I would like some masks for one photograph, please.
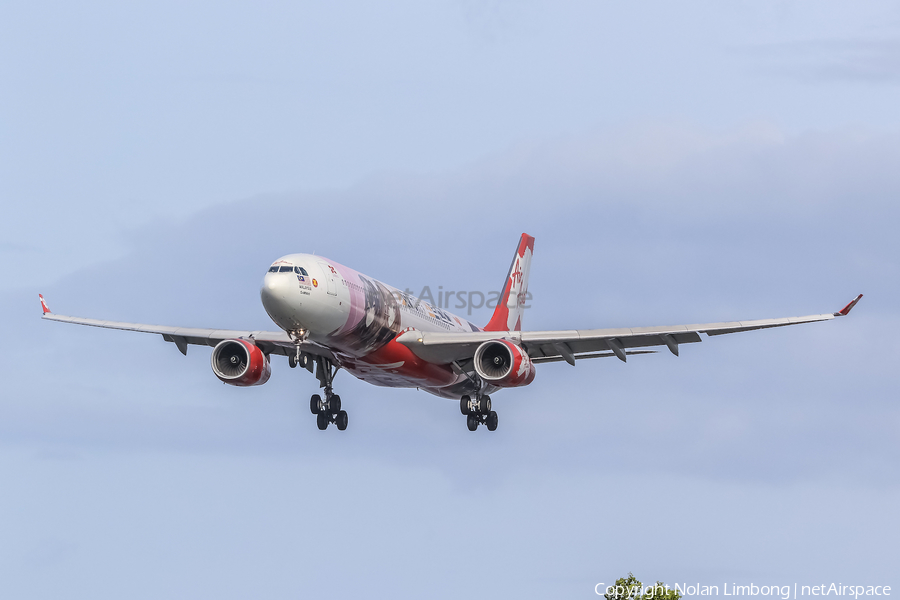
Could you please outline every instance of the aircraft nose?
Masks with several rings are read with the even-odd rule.
[[[274,321],[280,325],[290,323],[293,311],[291,306],[292,278],[289,274],[267,273],[264,278],[260,293],[262,303],[267,312]]]
[[[288,290],[287,277],[282,276],[278,273],[274,273],[266,272],[261,290],[261,294],[265,297],[276,299],[285,299]]]

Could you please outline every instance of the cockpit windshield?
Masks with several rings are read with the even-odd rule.
[[[305,268],[297,266],[274,265],[269,268],[268,272],[272,273],[281,272],[291,272],[308,277],[308,273]]]

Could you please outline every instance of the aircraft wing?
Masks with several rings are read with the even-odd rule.
[[[296,351],[296,345],[286,332],[252,331],[192,328],[131,323],[58,315],[50,311],[42,295],[40,297],[43,313],[42,319],[89,326],[146,333],[161,334],[164,340],[175,344],[179,351],[186,355],[188,345],[215,346],[221,341],[229,339],[245,339],[253,341],[265,354],[293,355]],[[335,359],[328,349],[311,342],[301,342],[301,350],[310,354],[324,356],[332,360]]]
[[[576,359],[615,356],[625,362],[628,355],[649,353],[644,348],[663,345],[677,356],[680,344],[701,342],[701,333],[710,336],[828,320],[847,315],[861,297],[861,293],[839,312],[799,317],[672,326],[586,330],[481,332],[457,333],[410,331],[398,336],[397,341],[406,346],[419,357],[430,362],[445,364],[455,363],[463,368],[466,362],[473,358],[477,347],[485,341],[501,338],[515,342],[525,349],[535,363],[564,360],[573,366]]]

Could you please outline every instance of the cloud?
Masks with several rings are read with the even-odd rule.
[[[271,194],[215,207],[179,224],[161,224],[133,232],[129,257],[77,274],[47,292],[55,311],[121,320],[209,327],[272,329],[257,299],[260,276],[275,257],[294,251],[315,251],[403,288],[494,289],[504,273],[518,233],[527,231],[538,236],[528,328],[633,326],[796,315],[836,310],[860,290],[868,295],[849,321],[715,339],[685,350],[680,360],[661,354],[621,365],[602,360],[570,370],[553,365],[542,368],[534,387],[498,394],[505,430],[518,450],[493,457],[510,467],[552,468],[551,456],[574,455],[565,468],[667,470],[714,477],[790,480],[824,476],[833,469],[871,480],[896,480],[900,472],[879,460],[879,470],[862,472],[841,456],[867,454],[841,442],[820,447],[820,432],[850,428],[868,440],[866,422],[890,422],[897,417],[888,399],[898,384],[888,369],[898,348],[867,342],[865,336],[897,327],[897,313],[885,299],[896,293],[897,244],[891,230],[897,211],[893,201],[900,186],[895,168],[899,138],[830,132],[789,137],[770,127],[758,126],[720,136],[677,126],[606,132],[514,149],[452,173],[434,176],[381,175],[341,192]],[[89,425],[78,439],[153,446],[162,444],[285,452],[314,452],[319,440],[294,439],[303,417],[281,421],[301,403],[286,405],[279,399],[315,391],[314,383],[277,363],[273,382],[257,391],[225,389],[211,378],[204,349],[192,348],[187,361],[156,337],[84,330],[34,321],[23,338],[56,340],[41,350],[66,374],[68,408],[86,419],[139,419],[129,424]],[[464,474],[454,457],[461,422],[451,404],[420,393],[370,388],[343,375],[339,386],[354,409],[361,438],[337,451],[351,454],[374,443],[386,461],[416,462],[407,445],[438,440],[431,462],[457,479]],[[847,408],[844,397],[865,377],[870,400]],[[83,360],[83,351],[96,345],[107,353],[103,367]],[[188,407],[169,401],[159,408],[152,396],[176,397],[196,394]],[[60,395],[59,383],[42,382],[40,395],[48,401]],[[86,375],[94,369],[116,375],[103,382]],[[605,429],[600,442],[591,442],[609,421],[632,424]],[[634,443],[645,430],[655,432],[653,440]],[[354,402],[357,395],[385,408]],[[890,447],[879,445],[879,456],[891,456]],[[545,408],[557,396],[563,409]],[[567,424],[571,410],[584,417]],[[120,400],[125,388],[136,403]],[[264,404],[244,404],[251,394]],[[398,407],[413,402],[413,414]],[[542,431],[539,442],[524,442]],[[678,442],[689,430],[691,442]]]
[[[186,358],[158,337],[41,322],[33,293],[7,293],[0,300],[8,340],[2,359],[9,374],[0,406],[0,462],[10,490],[2,510],[21,515],[6,538],[23,541],[25,559],[9,558],[25,576],[46,568],[98,577],[97,556],[123,576],[106,589],[124,589],[149,568],[174,573],[167,581],[147,581],[147,598],[194,584],[225,597],[245,595],[247,582],[265,580],[275,593],[322,590],[349,597],[361,589],[434,590],[433,597],[459,597],[474,581],[488,596],[511,590],[523,598],[582,591],[629,570],[655,578],[770,578],[785,572],[807,581],[839,570],[883,579],[897,520],[891,517],[900,475],[896,438],[900,325],[896,223],[898,136],[838,132],[788,135],[763,124],[721,135],[683,126],[602,131],[513,148],[452,172],[434,175],[381,174],[342,191],[268,194],[213,207],[178,223],[159,223],[130,232],[128,255],[66,278],[45,291],[54,311],[85,316],[205,327],[272,328],[257,299],[262,274],[276,256],[312,250],[403,288],[493,289],[505,272],[519,232],[538,237],[530,285],[535,299],[525,325],[532,329],[650,325],[798,315],[835,311],[860,290],[867,295],[848,319],[709,339],[671,354],[542,366],[533,385],[494,395],[501,426],[494,434],[467,432],[456,403],[413,390],[376,389],[341,372],[336,385],[351,416],[347,432],[318,432],[305,404],[317,386],[310,375],[276,360],[271,381],[258,389],[234,389],[217,382],[209,368],[209,349],[191,348]],[[459,578],[457,556],[491,555],[489,575]],[[315,578],[322,555],[339,557],[348,575],[337,582]],[[662,531],[686,549],[677,556],[644,541]],[[403,578],[393,570],[398,555],[406,557]],[[40,499],[26,511],[23,498]]]

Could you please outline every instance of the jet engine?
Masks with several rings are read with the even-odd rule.
[[[226,384],[238,386],[250,386],[261,385],[267,382],[271,374],[270,362],[264,353],[255,345],[248,341],[240,339],[224,340],[216,345],[211,356],[212,369],[217,377]]]
[[[499,387],[514,387],[528,385],[533,381],[535,374],[535,367],[528,355],[522,348],[506,340],[491,340],[483,343],[477,348],[474,358],[474,366],[477,373],[484,381]]]

